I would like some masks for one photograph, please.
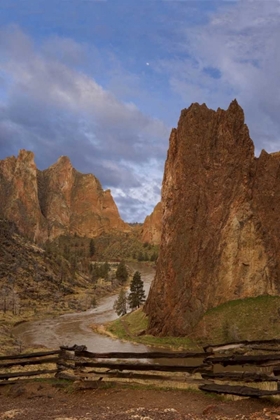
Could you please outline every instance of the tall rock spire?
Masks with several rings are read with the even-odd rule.
[[[162,190],[163,222],[160,250],[155,280],[152,285],[145,308],[150,320],[149,331],[156,334],[167,335],[183,335],[190,332],[206,310],[229,300],[264,294],[275,294],[279,293],[280,271],[280,222],[276,215],[276,209],[280,204],[280,180],[279,157],[262,155],[258,160],[254,156],[254,146],[245,123],[243,111],[235,99],[226,111],[219,109],[215,112],[204,105],[194,104],[182,111],[177,128],[172,130],[164,175]]]

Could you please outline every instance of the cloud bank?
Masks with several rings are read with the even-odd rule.
[[[50,166],[62,153],[68,155],[77,169],[83,172],[92,172],[100,179],[104,188],[110,188],[122,208],[122,198],[136,200],[137,205],[130,211],[126,209],[127,220],[143,220],[150,210],[149,204],[145,205],[147,198],[151,204],[159,199],[158,188],[154,194],[153,184],[161,182],[162,168],[165,157],[165,151],[161,144],[162,138],[168,138],[169,129],[164,123],[141,112],[134,103],[121,101],[113,94],[101,86],[91,77],[69,65],[74,63],[76,67],[83,58],[83,49],[76,43],[68,39],[50,40],[37,51],[31,39],[16,26],[5,30],[0,33],[1,42],[0,47],[4,53],[1,62],[1,81],[4,88],[0,107],[0,135],[6,155],[16,154],[19,148],[30,149],[35,152],[36,162],[40,168]],[[158,160],[148,169],[149,163],[156,155]],[[155,180],[151,182],[151,173]]]
[[[232,1],[144,1],[140,3],[125,0],[100,2],[81,2],[78,9],[76,2],[62,2],[58,10],[53,0],[47,6],[40,0],[14,0],[12,8],[7,0],[3,0],[0,9],[0,159],[17,154],[20,147],[34,151],[38,168],[43,169],[54,163],[62,155],[69,156],[75,168],[84,173],[92,173],[98,177],[104,189],[110,188],[124,221],[143,221],[159,200],[164,164],[168,147],[168,140],[171,127],[176,126],[181,109],[189,106],[193,102],[205,103],[213,109],[224,108],[236,97],[243,109],[258,154],[263,147],[269,152],[280,150],[280,86],[279,82],[280,66],[280,4],[279,0],[261,1],[254,0]]]

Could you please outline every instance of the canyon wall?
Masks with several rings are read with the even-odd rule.
[[[172,129],[164,174],[162,190],[162,236],[156,274],[144,309],[150,318],[149,333],[161,335],[184,335],[189,333],[207,309],[214,307],[226,301],[265,294],[280,294],[280,220],[278,214],[280,202],[280,153],[268,154],[263,150],[259,158],[254,158],[254,146],[245,123],[243,111],[235,99],[226,111],[221,109],[215,111],[208,109],[206,105],[192,104],[189,108],[182,110],[177,129]]]

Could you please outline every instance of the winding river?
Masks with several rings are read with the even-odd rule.
[[[97,352],[128,351],[126,352],[141,351],[150,351],[146,346],[129,343],[98,334],[94,333],[90,327],[91,324],[102,324],[106,322],[114,320],[117,316],[113,309],[113,304],[118,294],[101,299],[97,307],[81,313],[75,313],[63,315],[53,318],[23,323],[15,327],[13,333],[22,343],[26,347],[44,346],[48,348],[57,348],[62,345],[71,346],[76,344],[81,345],[86,345],[89,351]],[[155,273],[154,269],[148,266],[140,266],[134,265],[132,269],[140,271],[146,294],[147,295]]]

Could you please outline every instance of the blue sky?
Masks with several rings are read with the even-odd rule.
[[[84,173],[93,173],[100,181],[104,189],[110,189],[124,221],[142,222],[160,199],[160,190],[171,128],[176,127],[181,109],[189,107],[192,102],[206,103],[208,107],[215,109],[219,107],[226,109],[235,97],[244,109],[247,123],[258,154],[263,147],[268,152],[280,150],[280,0],[201,1],[197,0],[166,1],[162,0],[109,0],[105,1],[75,0],[0,0],[0,159],[17,154],[20,148],[33,150],[38,168],[45,169],[63,155],[69,156],[75,168]]]

